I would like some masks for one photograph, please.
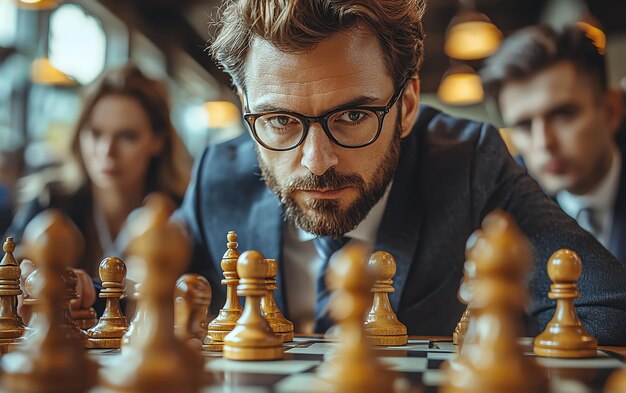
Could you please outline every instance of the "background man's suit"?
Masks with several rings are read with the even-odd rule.
[[[622,158],[622,164],[618,189],[615,201],[613,215],[613,226],[611,232],[610,242],[608,247],[612,254],[618,258],[622,263],[626,264],[626,121],[624,121],[621,126],[618,132],[617,142]]]
[[[546,197],[535,182],[513,161],[495,129],[490,125],[453,118],[428,107],[422,107],[414,129],[402,142],[400,159],[384,216],[378,232],[375,249],[390,252],[397,260],[397,273],[394,279],[395,293],[390,294],[391,304],[411,335],[450,335],[464,308],[456,298],[462,272],[466,240],[490,211],[500,208],[511,213],[533,244],[534,266],[530,283],[531,301],[528,311],[537,328],[543,328],[552,316],[555,303],[547,298],[550,282],[545,271],[545,265],[550,255],[559,248],[571,248],[580,254],[584,266],[580,284],[582,296],[577,303],[577,309],[588,330],[604,344],[626,344],[626,268]],[[181,208],[177,213],[189,226],[195,246],[191,270],[205,275],[210,281],[214,295],[211,309],[214,314],[224,304],[225,288],[219,284],[222,274],[219,264],[225,250],[227,230],[236,230],[239,236],[239,250],[256,249],[269,258],[282,259],[282,209],[277,197],[267,188],[261,176],[253,141],[248,134],[220,145],[208,147],[196,163],[193,179]],[[287,316],[285,289],[289,282],[281,268],[278,279],[277,301]]]

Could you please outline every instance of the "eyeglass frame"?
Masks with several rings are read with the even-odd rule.
[[[329,139],[335,144],[344,148],[353,149],[365,147],[375,142],[380,136],[385,117],[398,100],[402,95],[407,83],[412,78],[405,78],[385,106],[367,106],[363,105],[351,106],[337,108],[315,117],[306,116],[296,112],[286,111],[274,111],[253,113],[248,111],[247,94],[244,93],[245,109],[243,116],[254,138],[260,145],[269,150],[276,151],[287,151],[295,149],[303,143],[307,136],[310,128],[311,123],[317,123],[321,125],[324,132]],[[333,115],[339,112],[348,110],[368,110],[376,114],[378,121],[378,128],[376,133],[369,141],[359,145],[354,146],[350,146],[342,144],[333,136],[328,127],[328,119]],[[292,116],[299,119],[303,127],[302,135],[299,141],[291,147],[279,149],[271,147],[261,140],[256,131],[255,124],[258,118],[272,114]]]

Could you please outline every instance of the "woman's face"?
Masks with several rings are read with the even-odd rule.
[[[160,154],[163,148],[164,141],[162,137],[156,135],[150,124],[148,115],[138,100],[130,96],[118,95],[109,95],[101,98],[97,101],[84,126],[80,131],[79,140],[81,154],[88,175],[93,185],[100,189],[128,191],[135,187],[144,187],[149,164],[152,158]]]

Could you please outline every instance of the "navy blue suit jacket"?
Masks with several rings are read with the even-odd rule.
[[[374,249],[390,252],[397,260],[397,273],[394,279],[395,292],[390,295],[391,304],[411,335],[450,335],[464,309],[456,298],[462,273],[466,240],[490,211],[499,208],[511,213],[532,243],[534,262],[529,284],[530,292],[529,316],[536,329],[542,329],[552,316],[555,303],[546,297],[551,283],[544,268],[551,254],[559,248],[570,248],[580,254],[584,266],[580,282],[582,296],[576,303],[578,312],[589,331],[604,344],[626,344],[626,268],[546,197],[537,184],[511,158],[496,129],[486,124],[453,118],[428,107],[422,107],[414,129],[401,143],[400,160]],[[251,249],[259,250],[267,257],[282,260],[283,219],[281,204],[262,179],[252,139],[247,134],[223,144],[208,147],[196,162],[192,182],[176,216],[187,223],[194,241],[194,257],[190,269],[209,278],[214,294],[211,310],[215,314],[224,303],[225,289],[220,283],[222,276],[220,261],[226,247],[226,235],[229,230],[238,231],[240,251]],[[279,306],[289,316],[285,296],[289,281],[280,268],[276,295]]]
[[[618,146],[622,156],[622,164],[618,189],[614,205],[613,218],[613,225],[610,238],[609,249],[613,255],[623,263],[626,264],[626,141],[618,139]],[[626,122],[622,125],[622,129],[626,132]]]

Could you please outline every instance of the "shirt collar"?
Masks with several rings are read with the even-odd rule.
[[[377,233],[385,211],[389,195],[393,181],[388,186],[385,192],[381,198],[371,209],[365,218],[359,223],[357,227],[344,235],[352,239],[356,239],[371,243],[375,242]],[[297,227],[298,239],[303,242],[312,240],[318,236],[305,231]]]
[[[579,211],[584,208],[590,208],[597,212],[601,212],[610,211],[613,207],[616,196],[618,191],[620,174],[622,162],[622,156],[616,148],[612,148],[613,157],[611,166],[607,174],[597,187],[589,193],[584,195],[576,195],[564,190],[558,192],[556,198],[559,204],[566,213],[572,217],[576,217]]]

